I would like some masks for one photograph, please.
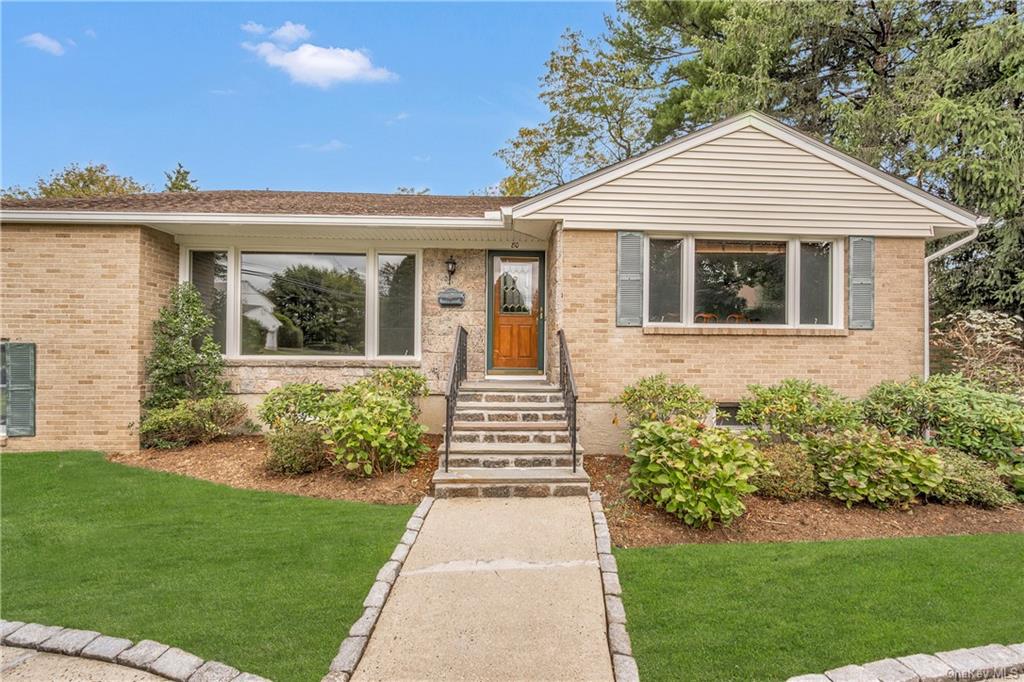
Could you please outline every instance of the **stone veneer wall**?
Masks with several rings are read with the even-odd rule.
[[[135,449],[138,442],[133,426],[138,423],[145,357],[150,347],[152,322],[177,278],[178,249],[171,236],[148,228],[127,226],[78,226],[5,224],[0,227],[0,324],[4,338],[37,344],[36,436],[9,438],[3,449],[10,451],[80,448],[107,450]]]
[[[613,413],[610,402],[625,386],[642,376],[663,372],[673,380],[697,385],[716,401],[736,401],[744,395],[748,383],[774,383],[786,377],[799,377],[826,384],[849,396],[858,396],[880,381],[921,375],[923,363],[923,318],[924,238],[876,238],[876,317],[874,329],[849,331],[723,330],[705,329],[666,334],[635,327],[616,327],[616,232],[570,231],[557,232],[552,252],[556,254],[559,283],[558,304],[554,307],[555,324],[567,330],[581,402],[582,441],[589,454],[619,451],[622,431],[611,424]]]

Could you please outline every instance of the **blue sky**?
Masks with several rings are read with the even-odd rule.
[[[70,162],[102,162],[153,187],[162,187],[163,173],[181,160],[204,189],[255,188],[390,192],[398,186],[429,187],[434,194],[463,194],[496,183],[504,174],[503,164],[492,153],[521,126],[535,124],[546,116],[536,97],[544,62],[566,27],[597,35],[613,5],[604,3],[526,4],[242,4],[2,4],[2,185],[27,185]]]

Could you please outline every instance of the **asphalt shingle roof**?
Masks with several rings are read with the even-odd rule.
[[[170,192],[78,198],[5,199],[1,208],[9,210],[128,212],[266,214],[331,215],[431,216],[444,217],[482,217],[486,211],[494,211],[503,206],[511,206],[521,201],[523,197],[458,196],[256,190],[222,190],[224,191]]]

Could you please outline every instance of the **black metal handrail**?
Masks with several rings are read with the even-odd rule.
[[[577,468],[577,437],[576,412],[578,393],[567,342],[564,330],[558,329],[557,334],[559,346],[559,380],[569,432],[572,457],[572,469],[575,474]]]
[[[444,471],[449,472],[449,458],[453,427],[459,390],[462,382],[467,378],[467,353],[468,333],[466,329],[460,325],[457,329],[446,395],[445,449]]]

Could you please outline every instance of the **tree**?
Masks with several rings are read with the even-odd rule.
[[[190,283],[183,283],[172,288],[169,303],[160,310],[158,318],[154,323],[154,345],[146,364],[146,370],[149,392],[144,404],[146,408],[171,408],[182,399],[198,399],[221,395],[227,386],[222,377],[224,363],[220,346],[211,335],[214,321],[207,311],[199,291]]]
[[[84,168],[72,162],[62,170],[54,173],[47,179],[41,178],[37,180],[35,186],[27,189],[16,186],[7,188],[3,193],[4,199],[19,199],[59,197],[84,197],[133,194],[149,191],[147,187],[127,176],[119,176],[111,173],[105,164],[87,164]]]
[[[546,61],[547,73],[541,79],[540,98],[550,110],[551,118],[536,127],[524,127],[495,154],[504,161],[512,173],[499,184],[500,193],[507,196],[521,196],[564,183],[587,172],[627,158],[644,149],[653,82],[646,69],[629,65],[606,54],[597,41],[585,41],[580,32],[568,31],[563,34],[561,45]]]
[[[199,190],[198,186],[191,176],[190,172],[179,162],[174,170],[163,173],[165,174],[166,182],[164,190],[167,192],[194,192]]]
[[[364,347],[365,313],[365,280],[363,275],[353,268],[343,271],[309,265],[295,265],[273,275],[266,296],[274,305],[274,313],[287,319],[286,326],[291,325],[301,330],[304,348],[348,354],[362,354]]]
[[[642,144],[635,145],[637,151],[751,108],[761,110],[922,188],[995,219],[974,246],[936,264],[934,293],[941,307],[982,306],[1017,313],[1024,311],[1024,249],[1024,91],[1024,29],[1017,0],[844,0],[840,2],[775,3],[752,0],[624,0],[593,55],[596,73],[636,73],[652,104],[641,109],[648,117],[631,130],[644,127]],[[587,103],[561,98],[569,109],[551,106],[551,94],[540,92],[551,113],[549,120],[512,141],[518,157],[554,159],[562,166],[582,171],[590,168],[587,152],[578,150],[573,135],[555,125],[567,116],[587,120],[592,113]],[[572,178],[532,172],[529,165],[506,160],[513,173],[506,182],[552,184]],[[560,66],[549,61],[549,78],[559,75]],[[597,82],[595,76],[585,72],[579,77]]]
[[[430,193],[431,189],[426,187],[422,188],[418,188],[405,186],[398,186],[395,191],[396,194],[405,195],[426,195]]]

